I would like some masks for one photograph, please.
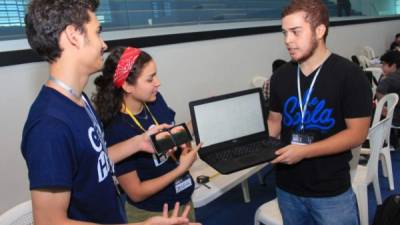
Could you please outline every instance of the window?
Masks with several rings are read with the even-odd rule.
[[[396,0],[396,14],[400,14],[400,0]]]
[[[24,22],[25,8],[28,0],[21,0],[17,1],[13,0],[0,0],[0,40],[5,39],[12,39],[20,37],[23,32]]]
[[[281,10],[290,0],[161,0],[157,1],[145,0],[102,0],[99,8],[97,12],[98,19],[106,30],[120,30],[169,26],[221,23],[232,22],[255,21],[263,21],[279,19]],[[24,38],[24,25],[23,20],[26,6],[29,0],[0,0],[0,40],[8,40]],[[400,0],[363,0],[361,1],[352,1],[352,16],[358,16],[367,15],[370,10],[366,9],[364,5],[372,5],[375,7],[382,5],[396,5],[396,14],[400,11]],[[337,12],[337,8],[336,1],[326,1],[331,16],[335,16]],[[375,4],[361,4],[366,1],[377,3]],[[375,11],[383,11],[386,9],[375,9]],[[385,1],[388,4],[380,4]]]
[[[26,12],[26,8],[30,0],[0,0],[0,40],[9,40],[21,38],[25,38],[24,28],[25,24],[24,23],[24,17]],[[109,23],[111,20],[111,13],[109,7],[109,1],[102,0],[99,9],[98,18],[101,23]]]

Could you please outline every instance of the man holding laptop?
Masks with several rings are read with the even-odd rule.
[[[361,70],[345,58],[330,52],[325,43],[328,32],[329,18],[327,8],[321,0],[293,0],[284,10],[282,14],[282,28],[284,36],[285,45],[293,61],[280,68],[271,78],[270,109],[268,120],[269,134],[280,139],[289,145],[276,151],[277,157],[271,162],[277,164],[277,194],[279,205],[285,225],[312,224],[312,220],[317,224],[329,225],[338,224],[358,224],[356,199],[351,187],[348,161],[352,158],[350,149],[361,144],[367,137],[370,119],[372,94],[367,81]]]

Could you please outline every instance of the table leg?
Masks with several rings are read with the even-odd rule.
[[[258,173],[257,171],[257,176],[260,184],[263,185],[265,184],[264,179],[264,178],[263,174],[259,171]]]
[[[250,195],[249,191],[248,180],[246,180],[248,179],[244,180],[241,184],[244,200],[245,204],[246,203],[250,202]]]

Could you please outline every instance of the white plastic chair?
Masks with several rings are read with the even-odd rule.
[[[361,147],[362,146],[357,146],[359,147],[356,147],[351,150],[352,155],[352,159],[349,162],[350,169],[351,183],[353,183],[356,176],[358,166],[360,157]]]
[[[261,223],[265,225],[283,225],[283,221],[281,213],[279,207],[277,199],[276,198],[272,200],[266,203],[265,203],[258,208],[255,214],[255,225],[260,225]]]
[[[372,48],[369,46],[364,46],[362,50],[361,49],[362,54],[366,56],[367,58],[371,60],[376,58],[375,52],[374,52],[373,48]]]
[[[257,76],[253,78],[251,82],[252,86],[258,88],[262,88],[264,84],[267,79],[266,77],[261,76]]]
[[[32,204],[30,200],[25,202],[24,202],[12,208],[0,215],[0,224],[3,225],[33,225]]]
[[[394,93],[390,93],[382,97],[378,102],[375,112],[373,120],[372,125],[373,126],[378,123],[382,116],[382,112],[385,107],[387,108],[386,118],[389,118],[391,124],[392,123],[394,110],[397,104],[399,99],[398,95]],[[379,156],[382,164],[383,175],[388,178],[389,182],[389,186],[390,190],[394,190],[394,180],[393,173],[391,156],[390,151],[390,127],[389,127],[385,137],[386,146],[382,147],[379,152]],[[370,154],[370,149],[364,148],[361,150],[361,154]]]
[[[357,202],[359,211],[360,223],[362,225],[368,225],[368,192],[367,188],[369,184],[373,184],[376,200],[378,204],[382,204],[382,200],[380,191],[378,175],[378,165],[380,149],[383,147],[385,137],[390,129],[391,123],[391,119],[392,118],[388,117],[374,125],[369,129],[369,135],[368,133],[371,151],[370,152],[370,157],[366,166],[359,165],[357,168],[356,175],[352,183],[353,189],[357,197]]]
[[[370,60],[364,55],[358,55],[356,56],[358,60],[360,63],[360,65],[364,70],[370,66],[371,64]]]
[[[373,79],[376,80],[378,83],[379,79],[383,73],[383,71],[381,67],[369,67],[367,68],[362,69],[366,72],[371,72],[373,76],[372,80]],[[379,84],[376,84],[373,80],[372,85],[373,96],[375,95],[377,86]]]

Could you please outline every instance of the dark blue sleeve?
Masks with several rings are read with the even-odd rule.
[[[130,172],[138,170],[137,169],[136,162],[136,155],[133,155],[119,162],[115,167],[115,175],[118,177],[125,174]],[[137,153],[135,154],[139,154],[141,153]]]
[[[110,146],[119,143],[126,140],[139,134],[139,133],[135,132],[134,128],[128,126],[118,119],[111,126],[107,127],[106,132],[105,130],[107,145]],[[129,172],[136,170],[135,155],[135,154],[121,161],[115,165],[115,172],[116,176],[120,176]]]
[[[75,168],[73,157],[74,153],[73,138],[72,134],[68,127],[63,122],[51,117],[41,119],[35,124],[24,134],[23,141],[23,155],[26,161],[29,171],[30,189],[43,188],[65,188],[70,189],[72,185],[72,180]]]

